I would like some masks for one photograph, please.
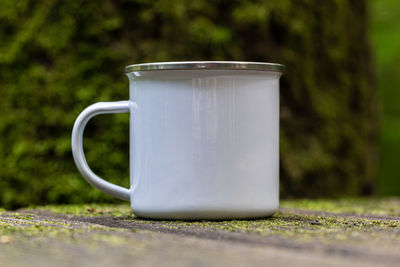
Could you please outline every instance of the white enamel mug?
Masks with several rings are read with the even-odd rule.
[[[115,197],[131,202],[131,208],[137,217],[160,219],[228,219],[251,218],[270,216],[278,209],[279,203],[279,79],[284,69],[281,64],[249,62],[204,61],[206,62],[167,62],[131,65],[124,68],[130,84],[130,99],[125,101],[96,103],[85,109],[77,118],[72,133],[72,152],[77,167],[85,179],[96,188]],[[82,137],[85,126],[89,119],[96,115],[106,113],[130,113],[130,189],[109,183],[92,172],[87,163],[84,154]]]

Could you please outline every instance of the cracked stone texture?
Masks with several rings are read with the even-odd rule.
[[[113,205],[101,204],[45,206],[11,211],[0,210],[0,266],[115,266],[233,266],[260,265],[287,266],[398,266],[400,259],[400,198],[380,199],[301,200],[293,201],[283,201],[279,212],[270,218],[253,220],[213,221],[155,221],[136,218],[131,212],[128,205]]]

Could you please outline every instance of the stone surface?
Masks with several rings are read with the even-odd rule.
[[[11,211],[0,211],[0,260],[1,266],[125,266],[129,264],[137,266],[218,266],[271,265],[322,266],[397,266],[400,261],[400,199],[360,199],[283,201],[279,212],[271,218],[252,220],[214,221],[153,221],[136,218],[130,211],[128,205],[103,205],[95,204],[81,205],[47,206]]]

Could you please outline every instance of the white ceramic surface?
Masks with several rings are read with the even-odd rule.
[[[279,82],[280,72],[271,71],[200,69],[202,70],[164,70],[140,71],[128,73],[130,84],[130,100],[116,102],[98,103],[88,107],[79,115],[74,126],[72,138],[72,146],[75,162],[82,175],[95,187],[107,193],[122,199],[130,200],[133,212],[139,217],[162,219],[225,219],[262,217],[271,215],[278,209],[279,201]],[[92,116],[103,113],[117,113],[130,111],[130,188],[126,189],[109,183],[94,174],[87,165],[82,149],[82,136],[85,125]]]

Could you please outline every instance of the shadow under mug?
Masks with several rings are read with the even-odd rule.
[[[130,99],[125,101],[109,102],[100,102],[87,107],[76,119],[72,134],[72,152],[78,170],[89,183],[100,190],[115,197],[131,202],[131,207],[135,215],[142,218],[165,219],[229,219],[252,218],[270,216],[278,209],[279,203],[279,79],[284,69],[284,65],[268,63],[223,61],[204,61],[200,62],[168,62],[131,65],[124,68],[129,80]],[[92,116],[107,113],[130,113],[130,189],[107,182],[91,171],[84,156],[82,139],[85,126]]]

